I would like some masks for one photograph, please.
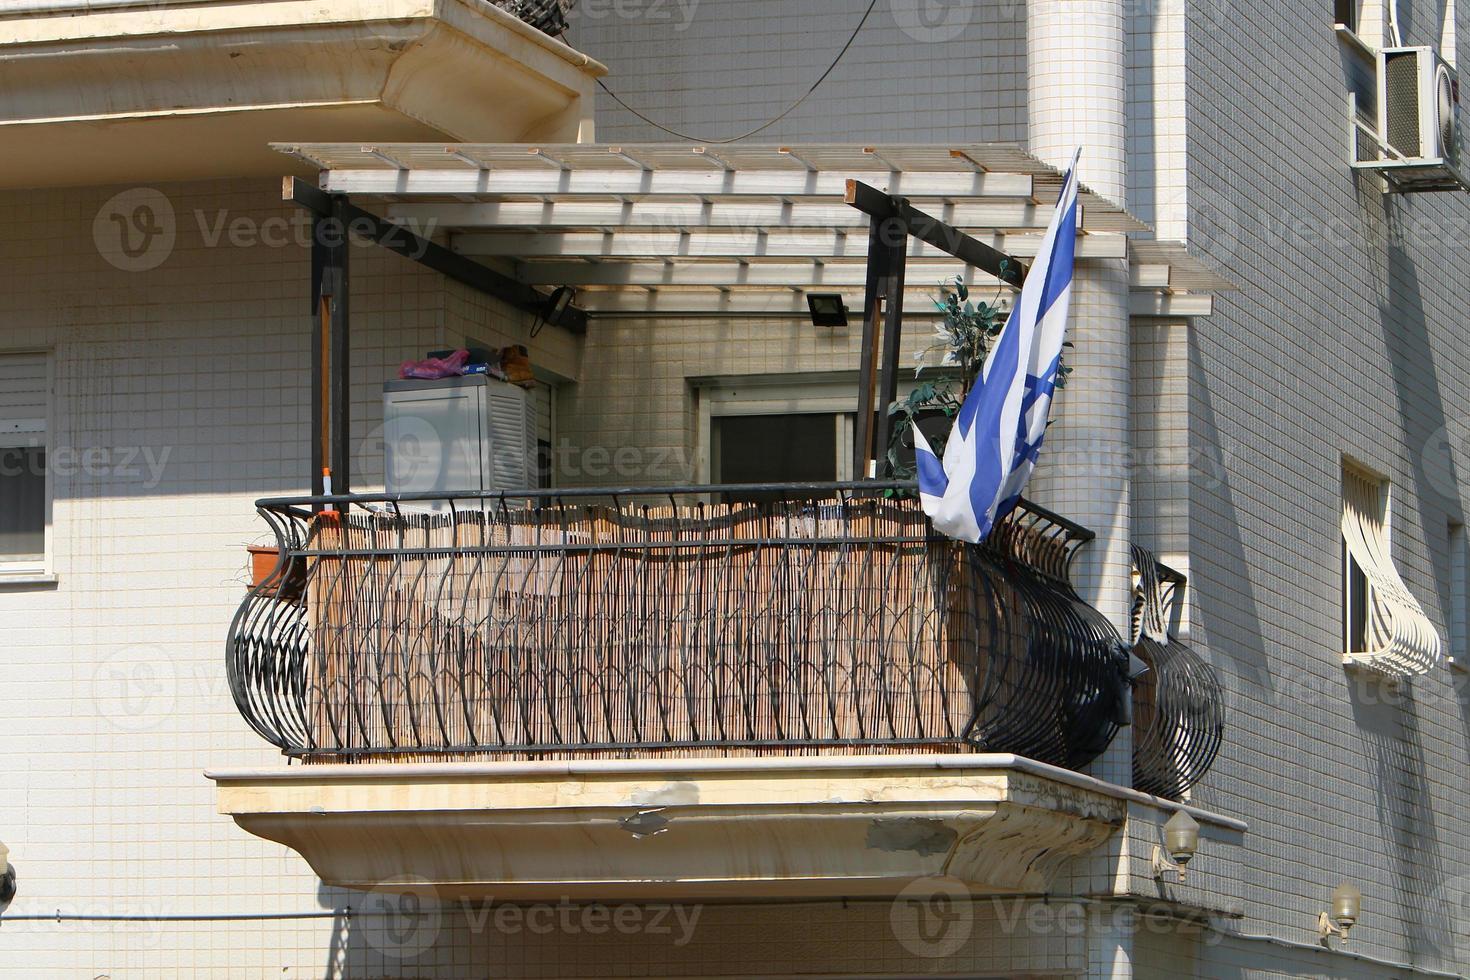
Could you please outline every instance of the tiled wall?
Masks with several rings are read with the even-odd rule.
[[[157,483],[104,466],[57,481],[55,588],[0,591],[1,834],[20,873],[21,893],[0,930],[0,973],[17,977],[551,976],[792,973],[798,970],[982,973],[1083,971],[1086,951],[1050,936],[1013,950],[987,925],[948,957],[915,956],[895,935],[886,906],[706,910],[696,942],[683,947],[604,936],[479,934],[451,923],[431,954],[404,959],[405,932],[333,912],[368,900],[322,889],[296,856],[244,834],[215,812],[204,768],[280,764],[239,721],[224,684],[221,637],[244,587],[244,545],[265,538],[249,501],[302,487],[307,453],[306,253],[298,247],[207,245],[219,208],[252,221],[285,216],[265,182],[162,188],[175,212],[177,242],[156,268],[125,273],[98,252],[94,217],[117,189],[4,195],[0,210],[0,347],[52,347],[57,361],[56,444],[169,452]],[[1373,956],[1465,970],[1469,714],[1462,675],[1436,674],[1397,692],[1351,682],[1337,662],[1337,482],[1343,452],[1392,474],[1395,557],[1409,585],[1441,626],[1449,604],[1446,523],[1467,508],[1454,476],[1470,467],[1470,365],[1461,329],[1470,289],[1461,269],[1467,209],[1462,197],[1386,199],[1346,171],[1341,59],[1325,1],[1288,15],[1263,0],[1191,4],[1186,58],[1170,45],[1169,71],[1187,64],[1189,141],[1187,213],[1192,244],[1244,286],[1196,325],[1136,325],[1134,336],[1134,448],[1187,446],[1187,474],[1135,473],[1137,535],[1191,572],[1191,642],[1221,670],[1230,696],[1226,748],[1194,801],[1251,823],[1241,851],[1200,865],[1198,885],[1243,897],[1242,933],[1312,944],[1317,914],[1340,879],[1357,882],[1366,898],[1352,948]],[[820,93],[767,134],[770,140],[1019,140],[1025,137],[1023,7],[879,1],[868,29]],[[801,94],[845,39],[863,7],[829,0],[703,0],[692,8],[688,29],[615,13],[576,23],[571,38],[611,64],[613,90],[661,121],[722,136],[760,124]],[[829,334],[797,323],[618,323],[599,326],[582,349],[555,334],[538,337],[538,363],[581,383],[561,390],[559,438],[586,446],[696,449],[694,376],[853,367],[857,331]],[[354,430],[361,435],[359,486],[379,480],[377,386],[401,359],[464,334],[518,342],[528,325],[391,256],[359,249],[354,270]],[[1133,971],[1144,976],[1389,976],[1404,972],[1249,938],[1158,936],[1136,934]],[[237,922],[54,922],[56,909],[72,914],[316,914],[323,918]],[[604,100],[599,136],[630,141],[658,135]],[[1416,0],[1411,41],[1427,43],[1431,4]],[[1141,38],[1133,32],[1134,104],[1140,104]],[[1167,183],[1136,168],[1129,194]],[[1180,408],[1149,418],[1148,391]]]
[[[1391,476],[1393,556],[1404,579],[1444,634],[1450,578],[1446,523],[1464,514],[1470,404],[1464,324],[1470,284],[1462,272],[1470,210],[1462,194],[1385,197],[1371,180],[1354,180],[1346,159],[1345,55],[1331,29],[1331,4],[1314,2],[1286,15],[1277,3],[1192,4],[1188,37],[1189,195],[1192,246],[1242,285],[1193,328],[1177,358],[1188,366],[1191,443],[1224,459],[1223,474],[1196,467],[1189,496],[1194,642],[1221,670],[1229,688],[1230,726],[1221,760],[1196,793],[1197,801],[1251,821],[1243,857],[1248,931],[1315,943],[1315,919],[1339,881],[1350,880],[1364,892],[1364,914],[1351,940],[1354,951],[1463,972],[1469,956],[1467,907],[1470,710],[1465,676],[1443,669],[1395,690],[1347,676],[1339,664],[1339,485],[1341,457],[1348,454]],[[1408,43],[1436,43],[1443,3],[1402,0]],[[1223,946],[1218,970],[1230,973]]]
[[[594,54],[611,69],[605,83],[622,101],[657,123],[704,141],[728,140],[770,122],[806,94],[850,38],[869,4],[847,0],[592,0],[575,11],[569,42]],[[748,142],[902,141],[1025,142],[1025,6],[1011,0],[950,1],[879,0],[851,48],[822,86],[791,113]],[[660,141],[672,138],[599,93],[597,124],[599,141]]]

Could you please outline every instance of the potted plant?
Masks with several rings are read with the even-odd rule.
[[[246,547],[250,557],[251,577],[251,590],[262,589],[264,594],[289,602],[297,601],[303,594],[306,576],[305,561],[299,557],[287,556],[284,565],[279,547],[250,545]]]
[[[1000,335],[1005,324],[998,296],[990,302],[974,302],[961,276],[941,284],[941,295],[935,302],[943,317],[935,332],[935,342],[915,355],[915,378],[919,378],[931,354],[940,353],[940,366],[957,368],[956,377],[917,384],[908,396],[889,405],[890,441],[887,451],[888,468],[897,480],[915,478],[913,427],[918,425],[934,451],[941,459],[956,414],[983,371],[992,341]],[[1058,370],[1057,388],[1064,387],[1072,369],[1063,363]]]

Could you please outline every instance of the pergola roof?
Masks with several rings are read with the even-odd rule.
[[[576,286],[579,306],[595,316],[807,315],[807,291],[840,292],[853,311],[863,307],[869,217],[844,202],[849,180],[857,180],[910,200],[920,209],[1021,260],[1035,256],[1061,186],[1063,174],[1012,145],[809,145],[775,146],[432,144],[321,144],[276,144],[275,148],[320,168],[323,190],[382,200],[388,217],[424,235],[446,235],[453,250],[506,268],[527,286]],[[1148,239],[1149,228],[1117,204],[1083,188],[1079,257],[1130,259],[1135,315],[1205,315],[1211,311],[1211,293],[1234,286],[1190,256],[1182,245]],[[1010,292],[1012,288],[915,238],[909,243],[905,314],[932,314],[939,283],[962,274],[973,289]]]

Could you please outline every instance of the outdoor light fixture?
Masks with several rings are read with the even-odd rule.
[[[1343,945],[1347,945],[1349,933],[1360,917],[1362,897],[1361,890],[1345,881],[1335,889],[1332,896],[1332,907],[1331,914],[1324,910],[1319,917],[1319,935],[1323,946],[1327,945],[1329,937],[1335,935],[1339,937]]]
[[[544,322],[553,325],[559,325],[575,296],[575,290],[568,286],[560,286],[553,291],[548,298],[541,314]]]
[[[834,293],[808,293],[807,298],[813,325],[819,327],[844,327],[848,325],[848,310],[841,295]]]
[[[1152,871],[1155,879],[1161,879],[1166,871],[1174,870],[1180,883],[1186,878],[1186,867],[1198,850],[1200,825],[1186,811],[1178,810],[1164,825],[1165,846],[1155,845],[1152,860]]]
[[[17,880],[15,869],[8,862],[9,849],[0,842],[0,913],[4,912],[15,896]]]

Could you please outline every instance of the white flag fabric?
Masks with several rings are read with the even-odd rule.
[[[1077,163],[1081,152],[1079,148],[1067,173],[1052,222],[1003,331],[988,356],[982,374],[960,408],[941,463],[916,425],[914,431],[921,503],[936,529],[947,536],[975,543],[982,542],[992,529],[1018,502],[1036,462],[1044,438],[1059,370],[1071,300],[1078,215]]]

